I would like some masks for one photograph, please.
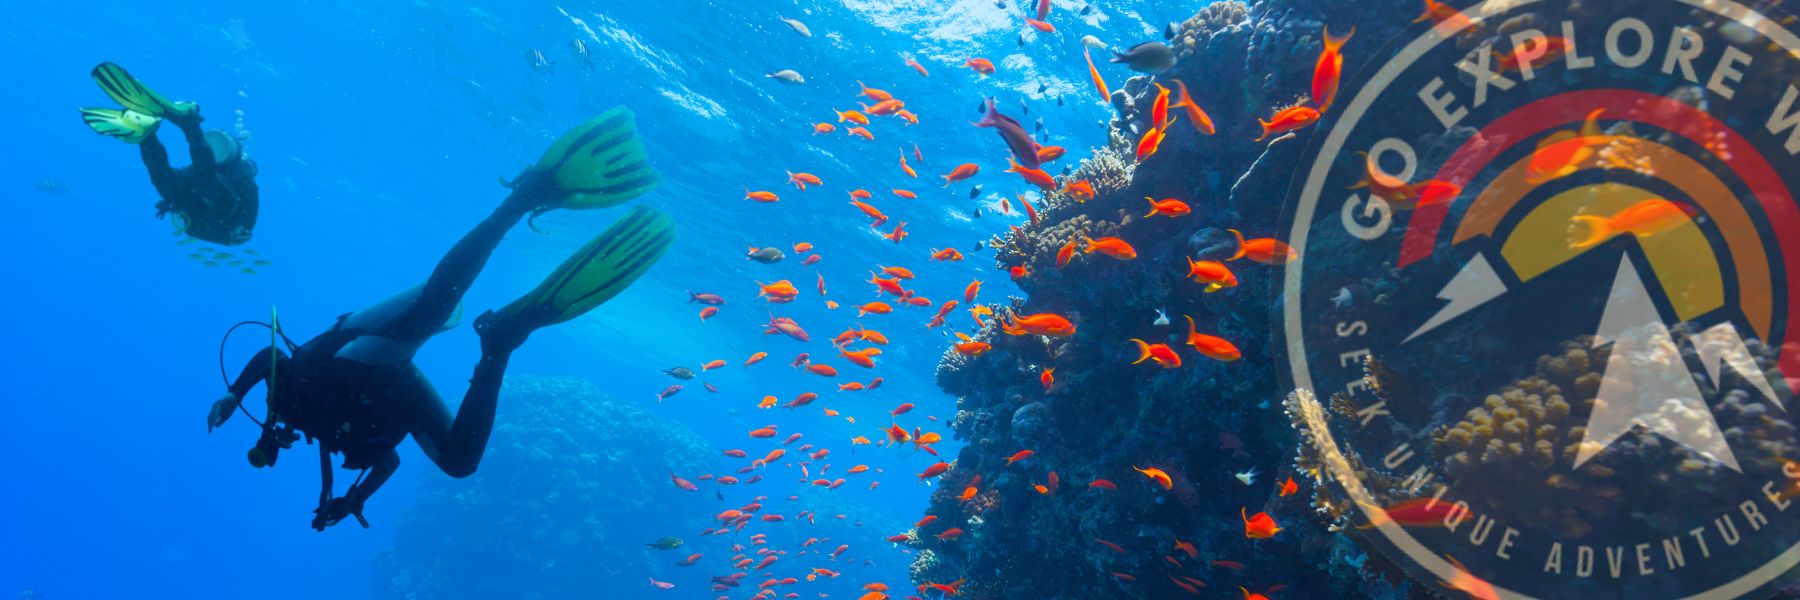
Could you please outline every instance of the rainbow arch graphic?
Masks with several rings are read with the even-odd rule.
[[[1664,282],[1683,282],[1678,290],[1666,290],[1679,318],[1684,321],[1726,306],[1728,285],[1737,289],[1737,309],[1759,338],[1782,348],[1778,365],[1791,390],[1800,392],[1800,327],[1790,326],[1788,317],[1800,313],[1800,277],[1781,277],[1781,294],[1777,294],[1777,265],[1800,265],[1800,212],[1788,187],[1771,166],[1739,133],[1706,112],[1665,97],[1626,89],[1597,89],[1564,93],[1534,101],[1493,121],[1457,149],[1433,177],[1464,189],[1505,152],[1548,131],[1577,124],[1597,108],[1603,120],[1639,123],[1681,136],[1699,148],[1726,148],[1711,155],[1747,188],[1768,227],[1757,228],[1758,219],[1718,176],[1687,154],[1653,140],[1599,135],[1596,142],[1626,141],[1655,168],[1654,176],[1680,193],[1713,223],[1723,240],[1725,257],[1718,256],[1697,223],[1691,221],[1640,241],[1649,262]],[[1570,218],[1582,211],[1609,214],[1656,194],[1628,183],[1606,182],[1558,193],[1530,210],[1500,243],[1500,254],[1524,282],[1586,251],[1548,240],[1566,240]],[[1490,184],[1472,197],[1466,193],[1452,201],[1418,206],[1406,228],[1397,265],[1402,268],[1430,257],[1439,245],[1456,202],[1464,207],[1449,235],[1451,245],[1495,236],[1501,223],[1534,191],[1552,181],[1529,181],[1527,158],[1502,166]],[[1577,166],[1576,172],[1610,168],[1591,160]],[[1722,266],[1729,263],[1736,276],[1727,283]]]

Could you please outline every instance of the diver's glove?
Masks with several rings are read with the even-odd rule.
[[[229,392],[212,404],[207,418],[208,432],[223,425],[237,409],[241,401],[235,394]]]
[[[370,526],[362,514],[363,506],[363,500],[349,497],[338,497],[330,500],[325,504],[315,509],[315,516],[312,522],[312,527],[318,531],[322,531],[326,528],[338,523],[346,517],[353,516],[365,529]]]

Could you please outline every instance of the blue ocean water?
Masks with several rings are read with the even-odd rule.
[[[985,96],[1030,127],[1043,119],[1039,142],[1069,147],[1071,162],[1103,142],[1107,109],[1090,88],[1078,38],[1092,34],[1117,46],[1160,37],[1161,23],[1193,14],[1197,3],[1113,1],[1082,14],[1086,1],[1055,0],[1057,34],[1031,32],[1016,1],[859,0],[846,2],[532,2],[509,3],[12,3],[0,28],[0,71],[9,74],[12,145],[1,185],[14,217],[3,275],[10,351],[0,365],[11,413],[0,421],[0,455],[11,458],[0,500],[0,529],[12,550],[0,565],[0,596],[32,589],[47,598],[199,597],[365,597],[376,553],[389,546],[421,480],[444,477],[407,441],[401,470],[369,504],[370,530],[345,523],[319,534],[308,527],[319,477],[309,450],[300,450],[274,470],[251,470],[243,459],[256,431],[240,419],[209,435],[203,423],[208,404],[220,395],[218,337],[230,324],[278,311],[289,334],[305,340],[349,312],[423,279],[443,252],[505,196],[495,180],[519,173],[562,131],[614,105],[630,106],[664,184],[636,202],[660,207],[680,223],[677,246],[646,278],[587,317],[537,333],[513,358],[510,373],[579,377],[723,448],[747,447],[746,428],[774,421],[832,448],[841,470],[856,461],[884,471],[879,489],[845,485],[873,513],[850,519],[911,524],[933,490],[910,476],[936,460],[917,451],[850,447],[850,436],[877,437],[895,404],[919,406],[899,422],[948,434],[955,401],[937,390],[931,374],[949,339],[923,326],[930,308],[856,320],[852,306],[876,299],[865,280],[876,265],[910,267],[920,296],[945,301],[978,277],[989,301],[1017,291],[976,243],[1025,217],[992,214],[995,203],[1026,187],[1004,169],[1006,148],[992,131],[970,127]],[[254,275],[200,264],[153,213],[155,195],[133,148],[88,132],[75,109],[107,104],[87,73],[100,61],[118,62],[166,96],[200,102],[208,127],[234,131],[260,166],[261,220],[250,247],[273,263]],[[512,231],[464,302],[473,311],[500,306],[527,290],[567,255],[623,211],[554,212]],[[893,339],[880,359],[881,389],[841,398],[787,366],[797,352],[831,355],[826,339],[860,321]],[[675,534],[709,555],[702,567],[623,575],[592,597],[708,597],[706,576],[726,574],[726,543],[652,523],[635,523],[642,534],[615,540],[627,548]],[[811,126],[858,102],[858,80],[902,97],[920,124],[878,118],[869,141],[836,133],[814,137]],[[423,349],[416,362],[454,404],[480,351],[467,320]],[[865,581],[906,589],[908,556],[895,547],[855,549],[869,565],[798,591],[854,598]],[[673,382],[659,371],[717,358],[732,365],[705,378],[721,390],[708,395],[697,384],[660,404],[651,395]],[[862,417],[856,425],[812,411],[761,415],[754,404],[766,394],[786,400],[807,389],[828,396],[817,404]],[[860,187],[913,235],[896,246],[845,201]],[[786,248],[801,240],[817,245],[820,264],[746,262],[746,246]],[[807,486],[787,475],[729,491],[732,508],[757,493],[780,499]],[[783,279],[802,289],[800,301],[765,310],[754,282]],[[771,313],[796,318],[815,338],[809,345],[761,333]],[[612,490],[623,498],[676,497],[659,464],[643,464],[656,488]],[[729,302],[716,318],[701,324],[686,290],[722,293]],[[225,361],[233,373],[259,343],[257,329],[228,343]],[[945,190],[937,176],[966,161],[982,164],[983,174]],[[818,174],[826,185],[800,193],[784,183],[787,170]],[[992,59],[1000,72],[983,78],[961,65],[972,56]],[[916,180],[901,175],[896,155],[917,145]],[[812,290],[820,273],[842,309],[828,311]],[[969,260],[931,263],[929,249],[956,246]],[[782,194],[774,206],[742,200],[745,187]],[[808,83],[784,86],[764,73],[797,69]],[[814,35],[801,38],[776,17],[801,18]],[[570,51],[577,39],[592,51],[591,72]],[[162,134],[180,164],[185,150],[171,127]],[[758,350],[771,353],[760,372],[740,364]],[[526,56],[535,49],[554,64],[538,71]],[[720,475],[743,464],[714,454]],[[894,199],[889,188],[916,190],[917,200]],[[646,577],[676,583],[674,591],[652,589]],[[947,438],[937,450],[954,458],[959,442]],[[930,69],[924,78],[904,64],[909,57]],[[951,322],[966,331],[969,317],[959,309]]]

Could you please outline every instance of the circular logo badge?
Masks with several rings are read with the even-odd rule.
[[[1720,598],[1772,594],[1800,575],[1800,443],[1792,400],[1800,383],[1800,157],[1800,41],[1792,19],[1727,0],[1488,1],[1460,9],[1429,0],[1419,23],[1335,101],[1296,177],[1284,229],[1299,258],[1288,265],[1277,310],[1295,389],[1288,410],[1306,439],[1300,466],[1322,480],[1319,511],[1430,587],[1453,597],[1538,597]]]

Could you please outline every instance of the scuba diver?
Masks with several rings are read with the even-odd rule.
[[[90,73],[101,89],[124,109],[81,108],[84,121],[96,132],[139,146],[141,157],[160,199],[156,206],[158,219],[170,214],[177,230],[193,238],[229,246],[242,244],[250,240],[259,209],[256,163],[243,156],[242,148],[230,134],[219,130],[202,131],[198,104],[190,102],[172,102],[145,86],[116,64],[102,63]],[[189,151],[191,165],[178,169],[171,167],[168,152],[155,133],[164,120],[174,123],[182,131]]]
[[[557,209],[592,209],[617,205],[653,189],[660,177],[647,165],[631,112],[620,106],[567,132],[535,163],[506,185],[510,196],[448,251],[423,283],[364,310],[341,315],[330,329],[303,344],[273,344],[251,358],[223,397],[212,404],[207,420],[210,432],[240,410],[243,398],[258,382],[267,382],[267,414],[258,424],[263,433],[247,458],[257,468],[274,465],[281,449],[289,448],[301,435],[319,444],[322,488],[311,527],[321,531],[351,516],[367,527],[362,511],[366,502],[400,465],[396,447],[409,435],[443,472],[458,479],[476,472],[494,424],[498,394],[510,356],[537,329],[572,319],[602,304],[629,286],[663,256],[675,238],[673,218],[653,208],[636,207],[566,260],[534,290],[497,311],[484,312],[474,322],[482,354],[454,417],[411,358],[433,335],[454,327],[460,318],[460,302],[507,231],[524,218]],[[334,496],[332,454],[341,454],[344,469],[363,471],[341,496]],[[272,338],[287,339],[272,318]]]

